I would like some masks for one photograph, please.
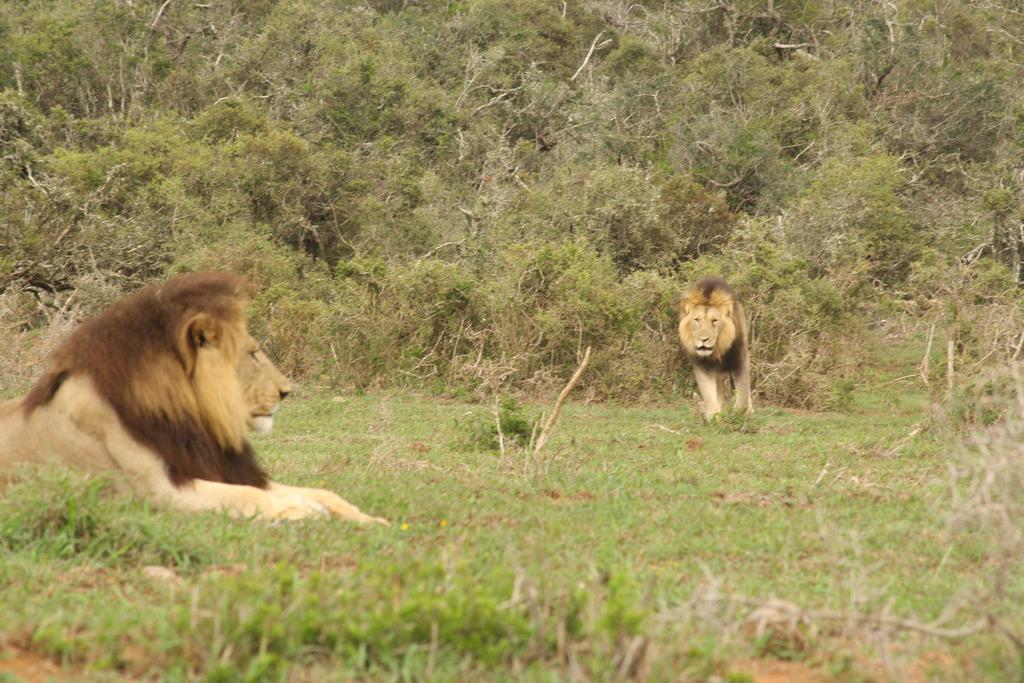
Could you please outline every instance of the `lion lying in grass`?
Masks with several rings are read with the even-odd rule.
[[[732,289],[722,279],[704,279],[695,284],[682,298],[679,305],[680,311],[679,336],[685,353],[692,363],[695,377],[702,400],[705,419],[711,419],[722,410],[726,380],[731,378],[735,389],[737,410],[750,414],[752,410],[747,321],[743,308]]]
[[[290,384],[247,332],[245,280],[225,273],[192,273],[141,290],[112,305],[106,312],[81,324],[54,353],[44,373],[24,397],[0,404],[0,472],[20,462],[55,462],[92,472],[116,471],[136,494],[182,510],[222,510],[231,514],[272,519],[296,519],[327,514],[355,522],[387,522],[368,515],[330,491],[288,486],[270,481],[258,463],[246,435],[249,429],[264,434],[272,429],[274,412],[290,390]]]

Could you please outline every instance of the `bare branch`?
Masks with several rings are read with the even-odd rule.
[[[600,31],[595,37],[586,56],[581,64],[569,81],[575,81],[576,79],[586,66],[593,54],[597,45],[599,39],[600,39],[604,32]]]
[[[897,617],[885,614],[865,614],[853,611],[825,610],[806,610],[793,603],[779,599],[753,600],[739,596],[731,596],[732,600],[738,603],[754,606],[755,610],[750,619],[767,616],[758,613],[763,611],[781,613],[794,620],[804,620],[809,622],[822,621],[840,621],[878,626],[918,632],[935,637],[949,639],[958,639],[981,632],[987,625],[987,620],[982,619],[958,628],[949,628],[940,626],[936,623],[925,623],[913,619]]]
[[[992,246],[991,242],[984,242],[972,248],[968,253],[961,257],[960,261],[963,265],[970,266],[989,250],[990,250]]]
[[[1011,356],[1011,360],[1015,361],[1018,360],[1022,350],[1022,347],[1024,347],[1024,332],[1022,332],[1015,346],[1013,354]]]
[[[864,627],[919,632],[933,637],[954,640],[961,639],[984,631],[989,625],[988,618],[981,618],[959,627],[948,627],[941,625],[945,619],[941,617],[932,622],[922,622],[914,619],[894,616],[884,612],[880,614],[868,614],[852,610],[806,609],[795,603],[785,600],[773,598],[766,599],[754,598],[739,594],[719,592],[716,587],[696,597],[699,602],[723,603],[752,609],[743,621],[757,625],[759,631],[777,625],[813,624],[823,622],[843,622]],[[661,621],[670,622],[678,618],[681,610],[673,609],[660,614]],[[690,604],[683,609],[690,610],[694,607]]]
[[[31,185],[42,192],[45,196],[49,197],[49,194],[44,187],[37,182],[33,175],[30,163],[25,163],[25,171],[28,179]]]
[[[947,343],[947,391],[952,395],[954,380],[954,341],[950,338]]]
[[[675,430],[663,425],[655,423],[647,425],[648,428],[652,428],[667,432],[676,435],[684,435],[684,432],[679,430]]]
[[[546,442],[560,414],[562,406],[568,395],[578,382],[587,366],[591,353],[591,348],[589,345],[585,351],[583,359],[566,386],[562,390],[555,404],[551,414],[548,418],[537,440],[534,450],[534,455],[537,455]]]
[[[463,244],[464,240],[458,240],[456,241],[451,241],[440,244],[434,247],[427,252],[419,259],[420,261],[429,258],[442,249],[453,246],[459,246]]]
[[[25,94],[23,84],[22,78],[22,74],[20,62],[14,61],[13,66],[14,74],[17,88],[17,92],[19,96],[24,97]]]
[[[494,400],[494,405],[492,411],[494,417],[499,447],[499,453],[502,460],[504,460],[505,453],[504,436],[501,426],[499,404],[497,394]]]
[[[171,3],[172,0],[166,0],[159,9],[150,27],[151,31],[155,29],[163,14],[166,9]]]
[[[930,357],[936,325],[933,323],[930,328],[925,352],[919,366],[919,375],[925,387],[929,385],[929,375]]]

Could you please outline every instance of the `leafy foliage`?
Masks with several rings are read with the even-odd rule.
[[[773,2],[620,4],[598,1],[417,3],[375,2],[326,6],[309,1],[200,4],[99,1],[80,3],[31,1],[0,6],[0,288],[13,299],[30,295],[40,311],[7,330],[9,347],[61,311],[81,317],[144,282],[190,267],[234,268],[250,274],[261,286],[253,318],[291,374],[347,388],[403,384],[443,391],[550,391],[573,367],[582,343],[595,345],[594,370],[580,387],[592,395],[628,399],[678,396],[691,390],[674,342],[673,301],[697,274],[722,274],[735,281],[755,318],[754,383],[769,400],[817,406],[840,402],[850,371],[839,350],[859,347],[866,321],[898,312],[940,321],[972,362],[985,357],[971,341],[1001,312],[1015,316],[1024,269],[1021,107],[1016,39],[1024,27],[1013,4]],[[964,271],[998,273],[999,300],[955,295],[957,314],[936,317],[933,294],[959,292]],[[997,359],[1016,349],[998,330]]]

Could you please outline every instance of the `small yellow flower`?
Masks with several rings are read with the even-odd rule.
[[[407,523],[404,523],[400,525],[400,529],[404,531],[404,530],[408,530],[410,527],[411,526]]]
[[[440,524],[441,527],[444,527],[448,525],[448,520],[444,519],[442,519],[439,524]]]

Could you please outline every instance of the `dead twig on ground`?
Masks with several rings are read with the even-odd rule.
[[[585,351],[583,359],[566,386],[562,390],[554,406],[551,414],[546,421],[537,440],[532,454],[536,456],[545,444],[560,414],[562,406],[568,395],[578,382],[587,366],[591,355],[591,348],[589,345]]]
[[[735,613],[738,622],[756,625],[759,635],[774,627],[792,628],[799,623],[809,625],[840,622],[852,626],[895,631],[911,631],[942,639],[957,640],[982,632],[990,626],[988,618],[980,618],[961,626],[953,627],[944,625],[950,615],[945,614],[931,622],[923,622],[912,618],[895,616],[885,612],[873,614],[850,610],[820,609],[807,609],[793,602],[775,598],[758,598],[732,593],[721,592],[714,585],[706,589],[701,589],[689,603],[666,611],[659,615],[659,621],[670,622],[694,613],[715,614],[716,610],[708,612],[708,608],[717,605],[751,610],[744,615]]]
[[[981,632],[987,625],[987,619],[979,619],[964,626],[953,628],[943,626],[938,623],[928,623],[887,614],[866,614],[853,611],[831,610],[809,610],[789,601],[777,599],[760,600],[745,598],[741,596],[730,596],[729,599],[741,605],[751,606],[755,608],[747,619],[767,626],[772,621],[786,620],[792,623],[841,622],[900,630],[913,631],[935,637],[947,639],[959,639]]]
[[[684,432],[679,430],[675,430],[663,425],[654,423],[648,425],[647,424],[648,428],[652,428],[667,432],[676,435],[683,436]]]
[[[915,377],[920,377],[920,373],[915,373],[906,375],[882,382],[877,384],[872,385],[867,389],[875,389],[892,384],[903,381],[916,378]]]

